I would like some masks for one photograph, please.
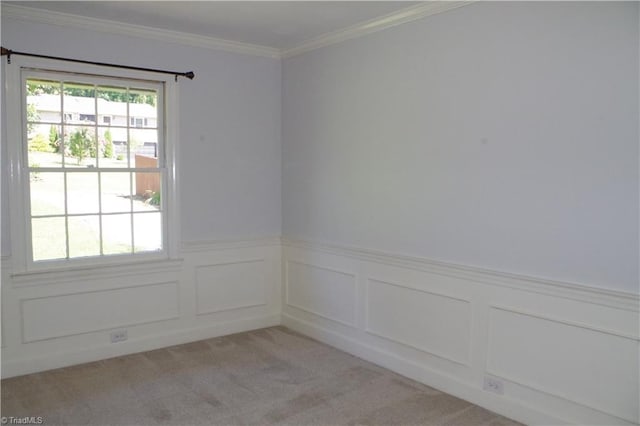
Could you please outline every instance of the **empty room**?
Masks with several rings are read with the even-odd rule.
[[[640,108],[640,2],[163,1],[1,1],[1,7],[1,404],[1,424],[100,425],[630,425],[640,425]]]

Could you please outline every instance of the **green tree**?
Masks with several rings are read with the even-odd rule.
[[[125,88],[118,90],[112,90],[98,89],[97,93],[93,87],[80,85],[79,87],[74,85],[64,84],[64,93],[66,96],[85,97],[92,98],[96,96],[109,101],[117,102],[144,103],[155,107],[157,98],[154,93],[142,91],[141,92],[131,91],[127,92]],[[29,96],[46,94],[59,94],[61,89],[60,84],[35,80],[29,80],[27,83],[27,93]]]
[[[28,104],[27,107],[27,126],[28,134],[31,134],[35,127],[34,121],[35,122],[39,121],[40,117],[37,111],[36,106],[35,104]]]
[[[50,152],[51,150],[46,140],[44,135],[39,133],[29,140],[28,145],[28,150],[31,151],[46,152]]]
[[[107,129],[104,134],[104,147],[103,156],[106,158],[112,158],[113,156],[113,145],[111,132]]]
[[[60,148],[61,140],[56,126],[52,125],[51,127],[50,125],[49,136],[49,144],[53,150],[53,152],[57,153],[60,152]]]
[[[69,145],[69,150],[71,155],[77,159],[77,163],[80,164],[84,158],[89,157],[92,153],[95,157],[95,148],[94,144],[93,139],[89,133],[87,128],[82,128],[81,130],[77,130],[70,136]]]
[[[27,94],[30,96],[34,95],[49,94],[60,94],[60,84],[53,85],[50,83],[40,82],[33,80],[28,80],[27,83]]]

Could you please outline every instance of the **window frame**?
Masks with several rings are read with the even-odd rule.
[[[5,66],[5,89],[7,122],[21,124],[7,126],[6,140],[9,163],[11,239],[12,263],[14,274],[23,274],[71,270],[106,266],[129,265],[135,263],[178,259],[179,223],[179,203],[177,187],[177,162],[178,152],[176,140],[178,132],[178,86],[173,76],[157,73],[72,63],[56,60],[14,56],[11,63]],[[27,142],[26,96],[23,76],[24,72],[35,73],[41,72],[48,73],[70,74],[79,79],[96,78],[102,80],[129,81],[159,83],[163,86],[164,108],[159,108],[158,113],[163,119],[158,121],[159,138],[163,139],[165,172],[162,184],[163,192],[162,202],[163,220],[163,251],[64,259],[33,261],[30,210],[30,187]]]

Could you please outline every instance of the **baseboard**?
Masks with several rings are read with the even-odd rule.
[[[111,344],[93,347],[83,350],[75,350],[67,352],[49,353],[39,357],[2,362],[2,378],[7,378],[85,363],[177,345],[210,338],[279,325],[281,321],[280,314],[274,315],[244,319],[173,331],[157,335],[149,336],[116,344]]]
[[[407,377],[449,394],[486,408],[497,413],[526,424],[570,424],[567,420],[552,416],[544,412],[523,405],[518,402],[486,393],[481,389],[452,377],[433,370],[393,354],[363,343],[349,337],[283,313],[282,318],[283,325],[305,335]]]

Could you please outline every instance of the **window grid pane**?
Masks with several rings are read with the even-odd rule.
[[[164,181],[166,171],[159,167],[158,159],[162,154],[158,127],[157,106],[159,90],[133,89],[124,86],[117,88],[92,84],[49,80],[27,79],[27,103],[26,120],[28,129],[35,128],[39,132],[27,139],[29,152],[30,204],[33,261],[76,258],[163,251],[164,227],[160,202],[160,182]],[[158,181],[157,187],[147,182],[138,186],[145,187],[144,194],[136,194],[135,174],[142,166],[148,181]],[[37,90],[46,91],[55,116],[43,110],[38,110],[44,103]],[[119,131],[120,151],[125,154],[126,159],[119,159],[114,145],[114,133]],[[48,119],[43,121],[33,113],[40,113]],[[118,118],[118,111],[124,111],[124,117]],[[45,126],[48,134],[43,134]],[[55,226],[55,231],[47,231]]]
[[[58,217],[56,218],[35,218],[31,220],[32,238],[32,254],[35,261],[59,259],[64,259],[68,258],[67,244],[66,239],[66,217]]]

